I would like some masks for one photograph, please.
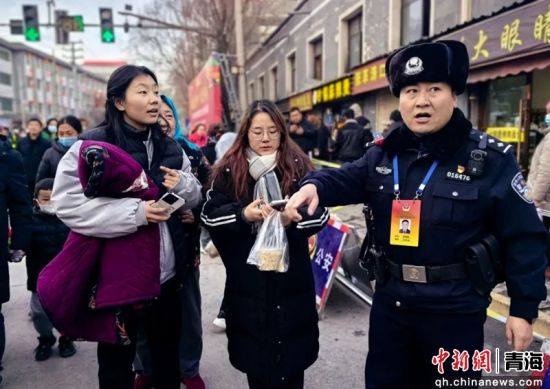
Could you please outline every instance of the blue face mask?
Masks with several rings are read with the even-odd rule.
[[[545,117],[545,122],[548,127],[550,127],[550,114],[546,114]]]
[[[58,141],[59,144],[67,148],[69,148],[77,141],[77,137],[66,137],[62,138],[59,138]]]
[[[51,132],[52,134],[57,132],[57,127],[55,126],[49,126],[47,127],[50,134]]]

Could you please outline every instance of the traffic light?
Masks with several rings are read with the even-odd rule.
[[[38,14],[38,9],[36,5],[23,5],[24,27],[24,34],[27,41],[35,42],[40,41],[39,19]]]
[[[64,28],[64,19],[67,15],[67,11],[61,10],[55,10],[55,22],[56,44],[67,44],[69,41],[69,33]]]
[[[107,43],[114,43],[115,39],[113,19],[112,8],[99,8],[100,16],[100,24],[101,38],[102,42]]]

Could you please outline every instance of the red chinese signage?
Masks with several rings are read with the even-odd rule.
[[[203,124],[207,127],[213,123],[222,123],[222,109],[220,75],[220,68],[219,63],[213,55],[205,65],[198,75],[193,79],[188,88],[189,106],[189,112],[190,128],[194,128],[198,124]]]
[[[385,66],[386,58],[385,58],[372,62],[353,71],[353,83],[352,94],[355,95],[378,89],[389,86],[388,85],[385,72]]]
[[[473,68],[512,56],[516,57],[550,49],[550,0],[536,2],[506,13],[502,14],[440,38],[446,40],[452,39],[461,41],[467,46],[470,57],[470,63]]]

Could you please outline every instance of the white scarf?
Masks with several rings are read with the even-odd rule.
[[[268,203],[274,200],[278,200],[282,199],[282,195],[278,179],[274,171],[277,165],[277,151],[269,155],[260,156],[251,149],[249,147],[246,151],[247,157],[249,164],[249,172],[256,181],[254,192],[254,199],[261,198]]]

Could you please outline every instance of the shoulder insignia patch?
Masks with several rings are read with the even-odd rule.
[[[528,193],[528,188],[526,184],[525,180],[521,172],[518,172],[513,178],[511,182],[511,186],[514,191],[518,194],[521,199],[530,204],[534,202],[529,198]]]

